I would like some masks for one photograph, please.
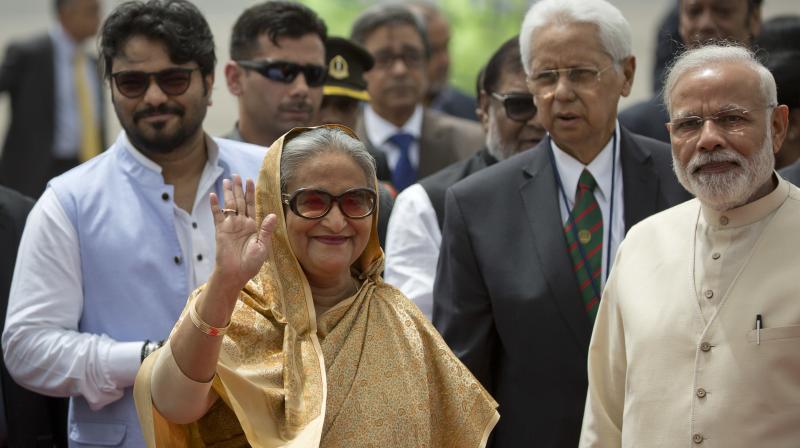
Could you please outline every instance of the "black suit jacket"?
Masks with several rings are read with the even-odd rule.
[[[665,106],[662,101],[660,96],[656,95],[647,100],[635,104],[620,112],[619,116],[619,120],[622,125],[631,132],[640,135],[646,136],[666,143],[670,143],[669,133],[667,129],[666,124],[670,119]]]
[[[455,163],[438,172],[419,181],[429,198],[436,214],[440,229],[443,227],[445,211],[445,196],[447,189],[459,181],[480,170],[497,162],[496,158],[489,154],[488,149],[485,148],[469,158]]]
[[[800,162],[796,162],[791,165],[785,167],[779,171],[780,175],[790,182],[797,186],[800,186]]]
[[[433,322],[453,351],[470,369],[499,403],[500,420],[493,434],[493,447],[576,448],[578,443],[587,387],[587,354],[592,329],[584,308],[563,233],[556,183],[548,154],[550,139],[546,138],[537,147],[480,171],[451,187],[447,192],[445,222],[434,292]],[[654,140],[631,134],[623,129],[620,141],[626,229],[649,215],[689,198],[670,169],[671,158],[668,146]]]
[[[54,49],[50,35],[46,33],[29,40],[10,44],[6,50],[5,58],[0,66],[0,92],[8,92],[10,96],[11,108],[10,116],[11,120],[0,157],[0,183],[31,197],[37,197],[43,192],[52,171],[54,138],[56,92],[55,85]],[[98,113],[100,118],[101,146],[105,146],[102,78],[97,95],[101,99]]]
[[[3,361],[0,356],[0,381],[4,405],[8,447],[54,447],[66,447],[68,399],[46,397],[27,390],[16,384],[9,374]],[[32,200],[0,185],[0,300],[0,329],[4,326],[12,277],[19,243],[26,218],[33,205]]]

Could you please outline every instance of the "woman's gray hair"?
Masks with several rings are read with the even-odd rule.
[[[632,55],[632,41],[630,25],[622,14],[616,7],[604,0],[540,0],[529,8],[523,21],[520,34],[520,47],[523,67],[527,75],[531,75],[531,51],[534,35],[539,28],[554,24],[589,23],[597,26],[602,46],[616,64]]]
[[[348,155],[362,169],[371,188],[371,183],[376,175],[375,161],[362,142],[352,137],[342,130],[334,127],[319,127],[305,132],[292,139],[284,145],[281,157],[280,165],[281,193],[287,193],[287,186],[295,176],[299,167],[304,163],[314,157],[325,153],[334,152]]]
[[[723,44],[721,45],[709,45],[686,51],[673,64],[668,71],[663,92],[663,101],[671,118],[672,108],[670,97],[679,79],[688,72],[716,64],[725,64],[730,63],[735,64],[748,65],[759,75],[761,91],[766,106],[777,105],[777,87],[773,76],[769,70],[761,64],[751,50],[734,44]]]

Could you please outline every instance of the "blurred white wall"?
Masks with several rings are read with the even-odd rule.
[[[209,109],[204,128],[213,135],[226,133],[233,125],[237,116],[236,100],[227,92],[221,68],[228,59],[228,45],[231,26],[243,9],[258,2],[251,0],[196,0],[195,2],[204,13],[211,26],[216,41],[218,62],[216,79],[213,95],[213,106]],[[637,57],[637,73],[633,91],[630,97],[623,100],[621,108],[633,101],[647,98],[650,94],[652,64],[656,27],[673,0],[611,0],[625,15],[631,24],[633,35],[634,52]],[[22,0],[0,0],[0,59],[9,40],[45,31],[52,21],[51,0],[26,1]],[[777,14],[800,13],[800,2],[796,0],[765,0],[763,11],[765,20]],[[8,97],[0,93],[0,138],[5,135],[8,122]],[[118,132],[119,128],[113,109],[108,107],[110,139]],[[116,0],[103,0],[106,13],[122,1]],[[359,3],[369,3],[362,0],[352,0]]]

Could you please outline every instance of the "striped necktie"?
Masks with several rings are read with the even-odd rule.
[[[96,112],[93,103],[88,80],[86,73],[86,57],[80,49],[77,49],[74,60],[74,78],[81,130],[81,137],[78,157],[81,163],[99,154],[102,148],[101,147],[99,131],[97,124]]]
[[[575,199],[575,204],[571,212],[571,216],[564,228],[569,253],[572,260],[574,269],[585,308],[591,322],[594,322],[600,302],[603,242],[603,216],[593,192],[597,185],[596,181],[588,170],[584,169],[579,179]]]
[[[392,181],[395,189],[399,192],[416,182],[416,170],[413,165],[410,158],[410,148],[415,139],[413,135],[404,132],[400,132],[390,137],[388,140],[390,142],[398,148],[400,152],[400,156],[392,172]]]

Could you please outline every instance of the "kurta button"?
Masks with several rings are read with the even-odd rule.
[[[175,256],[174,258],[174,262],[177,266],[178,265],[181,263],[181,257],[179,256]]]
[[[711,344],[707,342],[703,342],[702,344],[701,342],[700,349],[701,351],[706,352],[710,351],[711,347]]]
[[[203,255],[202,254],[198,254],[197,256],[197,260],[200,261],[204,260],[203,259]]]
[[[698,398],[704,398],[707,394],[706,390],[702,388],[698,388],[700,389],[697,389],[696,394]]]
[[[729,222],[729,218],[726,216],[721,216],[719,220],[720,224],[724,226],[728,224]]]
[[[169,194],[165,192],[161,194],[163,195],[161,196],[164,201],[168,201],[169,199]]]
[[[703,442],[704,438],[702,434],[701,434],[698,433],[693,435],[692,439],[695,444],[700,444]]]
[[[713,290],[709,290],[711,289],[704,291],[705,298],[709,299],[713,298],[714,294]]]
[[[712,259],[717,260],[721,257],[721,254],[716,252],[712,254]]]
[[[192,225],[193,228],[196,229],[197,229],[198,226],[196,222],[193,222]]]

